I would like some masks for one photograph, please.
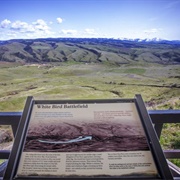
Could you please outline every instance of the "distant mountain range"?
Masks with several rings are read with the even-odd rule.
[[[125,38],[121,40],[127,40],[137,42],[149,42],[153,43],[151,42],[156,43],[161,43],[176,44],[180,44],[180,40],[167,40],[158,38],[154,37],[156,38],[148,38],[142,39],[138,38],[134,39],[129,39]]]
[[[171,41],[155,39],[133,39],[135,40],[127,39],[117,39],[95,38],[45,38],[43,39],[18,39],[14,40],[0,41],[0,61],[12,62],[31,63],[63,62],[69,61],[89,63],[93,62],[96,63],[126,64],[134,62],[161,63],[160,64],[180,64],[180,41]]]

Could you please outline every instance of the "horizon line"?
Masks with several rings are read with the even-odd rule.
[[[123,38],[107,37],[43,37],[45,38],[41,37],[37,38],[39,37],[35,38],[17,38],[11,39],[1,40],[0,38],[0,41],[6,41],[21,40],[30,40],[45,39],[106,39],[121,40],[133,41],[137,40],[138,41],[139,39],[139,42],[144,41],[158,41],[156,42],[161,41],[180,41],[180,39],[171,39],[173,40],[166,39],[156,38],[158,37],[150,38]]]

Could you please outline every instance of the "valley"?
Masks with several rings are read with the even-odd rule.
[[[178,109],[180,103],[179,97],[180,93],[179,90],[180,86],[179,81],[179,65],[170,65],[166,66],[164,65],[144,64],[124,65],[118,66],[99,63],[75,63],[71,64],[65,63],[60,63],[59,65],[49,64],[39,65],[41,64],[29,64],[11,67],[7,67],[1,68],[0,75],[0,111],[22,111],[27,96],[33,96],[37,99],[100,99],[123,98],[133,98],[135,94],[141,94],[146,104],[148,109]]]
[[[180,71],[179,65],[180,61],[180,41],[149,41],[109,39],[95,38],[46,38],[44,39],[24,39],[4,41],[0,41],[0,103],[0,111],[22,111],[25,100],[27,96],[33,96],[39,99],[85,99],[132,98],[136,94],[141,94],[146,104],[148,109],[175,109],[179,108],[179,93],[180,83],[179,85]]]

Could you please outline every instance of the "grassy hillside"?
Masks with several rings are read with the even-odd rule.
[[[64,63],[53,65],[55,64],[46,64],[42,65],[38,64],[32,64],[12,67],[12,63],[10,63],[10,67],[6,64],[7,68],[3,63],[0,72],[0,111],[19,111],[23,109],[24,103],[27,96],[33,96],[38,99],[79,99],[126,98],[132,98],[136,94],[141,94],[149,109],[178,109],[180,104],[179,96],[180,94],[179,87],[180,89],[179,78],[179,65],[170,65],[166,66],[162,65],[146,64],[123,65],[119,66],[93,63],[88,64],[80,63],[74,64]]]
[[[130,41],[126,41],[109,39],[66,39],[61,38],[59,39],[47,39],[25,40],[17,40],[5,41],[0,44],[0,61],[12,62],[31,63],[59,62],[73,61],[76,62],[84,62],[88,63],[93,62],[100,62],[114,64],[118,65],[131,63],[136,62],[160,63],[163,64],[176,64],[180,62],[180,44],[175,44],[159,42],[160,43]]]

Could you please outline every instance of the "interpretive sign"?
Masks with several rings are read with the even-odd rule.
[[[72,178],[70,179],[87,178],[108,178],[113,179],[122,178],[135,178],[142,179],[146,178],[157,179],[172,178],[171,174],[168,167],[150,121],[149,116],[145,117],[147,115],[140,94],[133,99],[96,100],[80,100],[72,101],[68,100],[60,101],[45,101],[35,100],[31,97],[28,98],[20,124],[18,132],[5,175],[5,179],[25,179],[29,178],[36,179],[55,179]]]

